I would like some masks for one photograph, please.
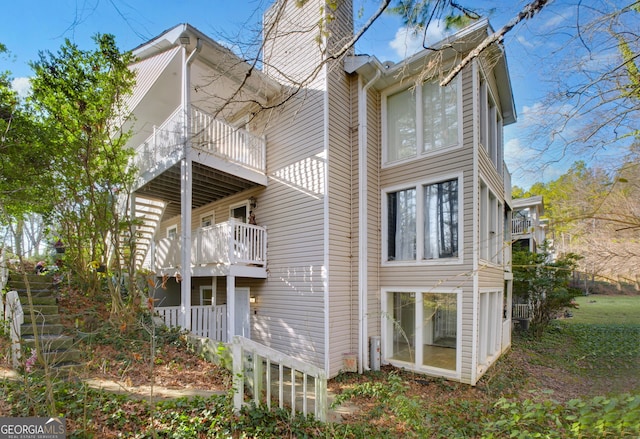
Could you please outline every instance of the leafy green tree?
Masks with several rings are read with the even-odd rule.
[[[549,252],[535,253],[524,250],[513,252],[512,266],[513,270],[513,295],[525,303],[529,304],[531,312],[531,318],[530,322],[532,331],[536,336],[540,336],[549,323],[564,309],[573,306],[572,301],[581,292],[569,285],[570,279],[580,257],[574,254],[568,254],[553,261],[549,261]]]
[[[114,37],[107,34],[93,37],[98,48],[94,50],[82,50],[67,40],[56,54],[50,52],[40,53],[40,59],[31,65],[36,74],[32,81],[31,101],[41,121],[49,130],[48,148],[53,151],[50,189],[41,195],[50,198],[55,206],[50,213],[49,218],[66,248],[65,259],[85,289],[91,292],[100,288],[101,279],[94,267],[111,265],[112,271],[108,284],[112,293],[112,315],[120,315],[125,308],[120,289],[126,276],[119,263],[124,255],[132,255],[120,247],[118,238],[132,226],[131,219],[123,215],[135,172],[128,165],[132,152],[124,146],[131,133],[119,128],[127,117],[126,98],[131,92],[135,81],[134,74],[127,66],[133,61],[132,54],[118,51]]]
[[[0,226],[10,229],[15,246],[14,251],[21,256],[24,252],[22,246],[22,226],[26,217],[30,215],[45,212],[50,209],[50,200],[41,196],[43,192],[50,184],[47,174],[50,160],[46,144],[47,133],[43,126],[33,117],[32,113],[12,88],[10,72],[0,72],[0,155],[2,159],[0,163]],[[8,51],[4,45],[0,44],[0,55],[6,55]]]

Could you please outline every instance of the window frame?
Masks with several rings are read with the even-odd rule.
[[[166,238],[171,239],[175,239],[179,236],[178,231],[178,226],[177,224],[173,224],[166,227]],[[175,236],[170,236],[172,231],[175,231]]]
[[[457,379],[461,378],[462,350],[462,336],[463,332],[462,323],[463,290],[459,288],[447,288],[417,287],[381,287],[381,359],[384,364],[390,364],[394,366],[438,376]],[[423,321],[423,299],[425,294],[456,294],[456,369],[446,369],[422,364],[424,328],[417,328],[417,322]],[[408,293],[415,297],[414,323],[415,321],[414,338],[415,354],[412,362],[390,358],[393,354],[391,346],[393,338],[393,330],[397,323],[390,320],[394,310],[391,304],[393,294]]]
[[[424,139],[424,124],[422,84],[429,82],[437,82],[433,78],[420,82],[419,84],[409,85],[405,82],[388,88],[381,93],[381,112],[382,116],[381,125],[382,142],[381,167],[384,168],[395,166],[427,157],[452,151],[463,146],[463,116],[462,81],[460,74],[454,79],[456,88],[457,124],[457,143],[439,148],[425,150]],[[413,88],[415,95],[415,112],[416,124],[415,128],[416,134],[416,154],[413,156],[392,161],[389,161],[388,126],[388,119],[387,98]]]
[[[381,241],[381,266],[412,266],[462,264],[464,259],[464,183],[463,172],[444,174],[436,177],[383,188],[381,192],[382,217],[381,222],[382,228]],[[457,180],[458,184],[457,210],[458,226],[457,224],[458,249],[457,256],[428,259],[424,259],[424,246],[425,242],[424,229],[424,190],[425,186],[446,182],[451,180]],[[416,192],[416,216],[415,220],[416,228],[415,234],[416,238],[415,245],[416,254],[415,259],[405,260],[388,260],[389,250],[388,246],[389,238],[389,207],[388,198],[389,194],[414,188]]]
[[[481,260],[488,264],[496,266],[502,266],[504,259],[504,221],[502,220],[504,216],[504,203],[488,185],[481,178],[480,182],[479,199],[479,231],[478,235],[479,239],[479,256]]]

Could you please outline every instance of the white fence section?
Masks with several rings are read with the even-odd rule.
[[[21,354],[20,342],[21,334],[21,326],[24,322],[24,313],[17,291],[10,291],[6,294],[3,313],[5,322],[9,325],[9,330],[12,343],[11,348],[11,355],[14,369],[18,367]]]
[[[238,129],[215,118],[202,110],[192,106],[190,116],[192,137],[191,142],[193,148],[203,150],[213,155],[264,173],[266,169],[266,143],[263,137],[254,136],[244,129]]]
[[[530,306],[527,304],[513,304],[512,309],[512,318],[515,319],[529,319],[531,315],[530,310]]]
[[[306,415],[312,410],[316,418],[321,421],[327,421],[327,381],[325,371],[313,365],[308,364],[270,348],[240,336],[234,336],[232,343],[234,394],[234,407],[236,411],[240,410],[244,402],[245,383],[250,384],[253,402],[257,405],[264,404],[270,409],[272,404],[272,400],[277,397],[278,406],[284,409],[285,401],[290,404],[292,417],[298,411]],[[308,387],[311,380],[313,391]],[[298,409],[300,401],[301,410]]]
[[[226,305],[214,306],[191,306],[191,332],[197,336],[209,338],[215,341],[227,342],[227,320],[226,315],[227,309]],[[173,307],[157,307],[155,310],[168,327],[179,327],[180,306]]]
[[[191,265],[222,264],[226,265],[241,264],[250,264],[265,267],[267,251],[267,233],[264,227],[248,224],[232,219],[231,220],[195,230],[192,235]],[[163,238],[155,244],[155,259],[156,269],[170,268],[180,266],[181,249],[181,242],[179,238]]]

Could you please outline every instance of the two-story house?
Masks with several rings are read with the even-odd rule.
[[[534,253],[539,251],[546,238],[546,220],[541,217],[544,215],[544,202],[542,196],[534,196],[532,197],[513,199],[512,229],[513,247],[520,249],[527,250]]]
[[[259,69],[188,24],[180,24],[134,50],[138,85],[128,104],[135,117],[131,142],[140,172],[132,208],[143,223],[138,231],[140,263],[169,278],[154,294],[158,311],[169,321],[224,342],[236,333],[323,368],[330,378],[345,369],[345,355],[355,356],[359,372],[378,365],[370,347],[380,342],[380,362],[473,385],[510,344],[511,273],[509,256],[510,180],[503,162],[502,126],[515,122],[515,111],[504,49],[494,44],[463,69],[448,86],[441,87],[437,81],[492,31],[487,21],[481,20],[442,42],[399,63],[383,63],[371,56],[339,51],[353,36],[353,2],[343,0],[335,11],[314,0],[301,7],[277,2],[265,13],[263,55]]]

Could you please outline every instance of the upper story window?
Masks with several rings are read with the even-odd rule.
[[[445,87],[441,87],[437,81],[428,81],[414,87],[383,94],[383,111],[386,121],[383,125],[385,145],[383,155],[384,164],[390,164],[416,158],[424,154],[443,149],[458,146],[461,138],[461,97],[459,91],[460,87],[458,78]]]
[[[480,83],[480,100],[479,104],[480,116],[480,143],[486,151],[500,175],[502,175],[503,141],[503,122],[495,100],[488,85],[487,81],[481,78]]]
[[[459,188],[460,177],[421,184],[398,190],[390,190],[386,192],[385,197],[386,220],[385,225],[386,239],[384,245],[385,261],[404,261],[411,262],[440,260],[458,258],[460,242],[460,227],[462,223],[459,218],[460,194]]]

